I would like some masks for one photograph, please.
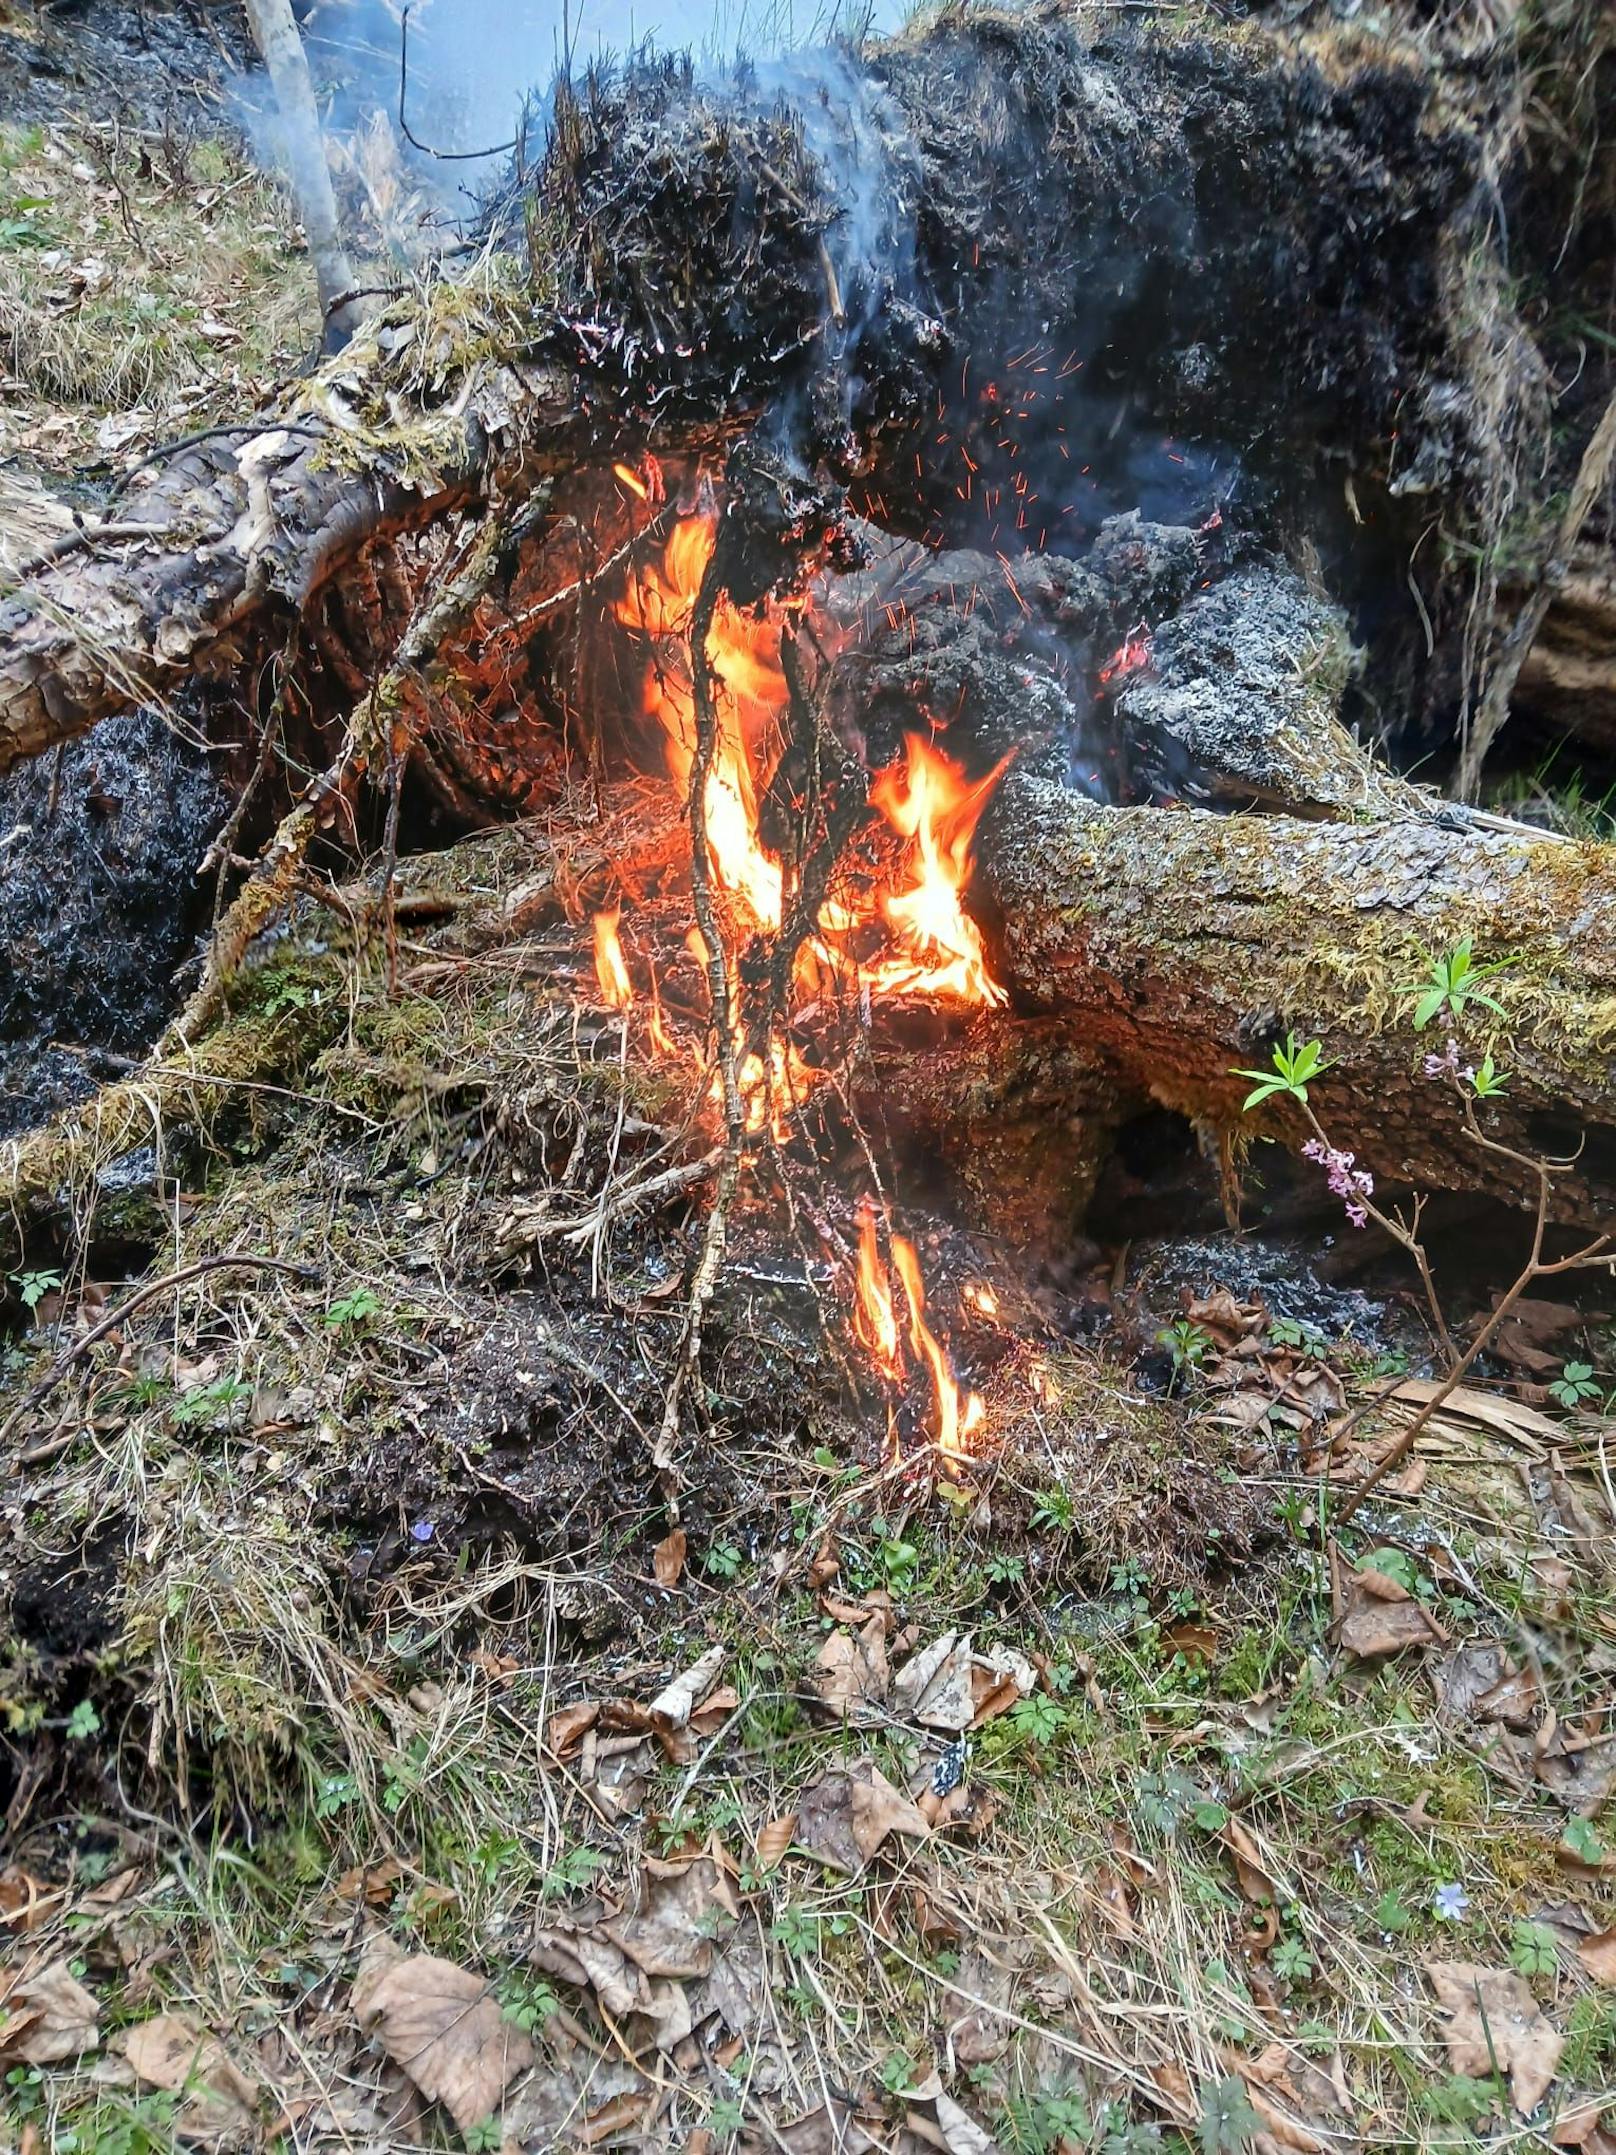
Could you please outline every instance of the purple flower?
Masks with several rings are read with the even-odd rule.
[[[1465,1074],[1460,1071],[1458,1058],[1459,1052],[1457,1041],[1449,1036],[1443,1055],[1428,1054],[1423,1060],[1423,1070],[1426,1077],[1432,1079],[1447,1077],[1457,1078]]]
[[[1368,1224],[1364,1201],[1374,1193],[1373,1175],[1355,1165],[1355,1156],[1352,1152],[1339,1150],[1318,1140],[1309,1140],[1302,1148],[1303,1155],[1325,1167],[1330,1191],[1342,1199],[1348,1221],[1358,1229]]]
[[[1470,1904],[1469,1897],[1462,1885],[1456,1882],[1443,1882],[1436,1886],[1433,1896],[1433,1912],[1443,1920],[1456,1922],[1462,1921],[1468,1912]]]
[[[433,1538],[435,1531],[434,1523],[429,1520],[418,1520],[411,1525],[410,1532],[412,1539],[418,1543],[427,1543]]]

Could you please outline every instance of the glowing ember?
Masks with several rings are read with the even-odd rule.
[[[627,1009],[634,1002],[634,992],[624,957],[618,929],[620,907],[595,914],[593,921],[594,958],[601,999],[611,1009]]]
[[[870,974],[876,992],[946,995],[990,1007],[1004,1004],[1008,997],[989,972],[978,929],[963,909],[960,897],[971,871],[971,844],[982,813],[1005,768],[1008,757],[974,785],[967,781],[960,767],[916,734],[906,736],[906,761],[877,774],[869,798],[895,831],[911,842],[905,866],[913,881],[884,898],[883,910],[901,951],[876,963]]]
[[[1103,686],[1121,676],[1145,666],[1150,662],[1151,650],[1148,633],[1136,631],[1129,636],[1100,670],[1098,677],[1099,683]]]
[[[997,1316],[999,1307],[998,1299],[991,1287],[982,1282],[969,1282],[963,1290],[964,1298],[981,1314],[991,1318]]]
[[[775,1034],[770,1039],[767,1059],[752,1050],[740,1055],[736,1067],[737,1086],[745,1112],[745,1132],[754,1136],[767,1129],[776,1142],[782,1142],[790,1135],[786,1114],[802,1103],[822,1075],[806,1064],[794,1043]],[[723,1107],[722,1075],[715,1074],[709,1096],[714,1106]]]
[[[613,465],[614,476],[643,502],[649,502],[651,493],[636,473],[626,463],[618,462]]]

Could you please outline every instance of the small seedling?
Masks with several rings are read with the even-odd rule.
[[[1559,1965],[1558,1943],[1553,1931],[1543,1923],[1523,1919],[1515,1922],[1512,1931],[1509,1959],[1511,1967],[1525,1978],[1553,1976]]]
[[[61,1288],[63,1281],[61,1273],[47,1270],[29,1270],[9,1275],[9,1282],[16,1291],[19,1298],[31,1316],[36,1312],[40,1303],[46,1295]]]
[[[1516,962],[1510,957],[1479,966],[1474,959],[1472,938],[1466,936],[1443,957],[1426,956],[1429,970],[1424,980],[1402,985],[1397,992],[1404,997],[1416,998],[1413,1020],[1416,1030],[1423,1030],[1446,1010],[1455,1023],[1461,1022],[1469,1004],[1476,1004],[1502,1017],[1507,1015],[1497,1000],[1479,985],[1483,981],[1501,974]]]
[[[326,1312],[324,1322],[330,1329],[359,1328],[377,1315],[382,1307],[380,1299],[370,1288],[360,1287],[333,1302]]]
[[[1377,1904],[1374,1919],[1377,1926],[1383,1933],[1397,1935],[1409,1929],[1414,1918],[1397,1889],[1391,1888],[1382,1894]]]
[[[1209,2086],[1202,2094],[1202,2112],[1198,2136],[1202,2155],[1239,2155],[1262,2129],[1262,2122],[1248,2099],[1243,2081],[1234,2075]]]
[[[1282,1095],[1292,1097],[1305,1105],[1308,1099],[1308,1086],[1332,1065],[1322,1057],[1322,1043],[1316,1040],[1298,1041],[1294,1032],[1288,1032],[1284,1043],[1275,1046],[1272,1053],[1272,1066],[1269,1070],[1236,1068],[1231,1074],[1254,1080],[1253,1088],[1242,1103],[1243,1113],[1273,1097]]]
[[[1315,1964],[1303,1940],[1293,1934],[1286,1934],[1279,1939],[1272,1948],[1270,1959],[1274,1972],[1288,1982],[1306,1982],[1315,1974]]]
[[[1508,1091],[1509,1075],[1497,1069],[1490,1051],[1470,1074],[1470,1082],[1475,1095],[1482,1099],[1495,1098],[1503,1095]]]
[[[734,1542],[715,1543],[708,1551],[704,1559],[704,1570],[711,1576],[730,1582],[738,1577],[744,1562],[743,1552]]]
[[[1064,1533],[1074,1532],[1077,1522],[1076,1504],[1073,1492],[1063,1487],[1052,1487],[1038,1492],[1030,1516],[1030,1523],[1035,1528],[1045,1528]]]
[[[1021,1583],[1025,1576],[1025,1562],[1020,1556],[1001,1552],[997,1552],[986,1560],[982,1570],[985,1578],[991,1585],[1012,1585]]]
[[[1560,1376],[1549,1384],[1548,1389],[1553,1398],[1566,1409],[1573,1410],[1601,1396],[1602,1388],[1594,1376],[1592,1365],[1581,1361],[1568,1361],[1563,1366]]]
[[[98,1712],[92,1701],[87,1698],[77,1703],[67,1718],[64,1731],[71,1740],[84,1741],[99,1733],[102,1725]]]
[[[1165,1347],[1171,1357],[1175,1372],[1180,1375],[1198,1370],[1205,1361],[1214,1344],[1211,1334],[1202,1326],[1186,1318],[1181,1318],[1156,1333],[1157,1343]]]

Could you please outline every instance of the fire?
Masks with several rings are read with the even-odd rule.
[[[745,1111],[745,1132],[754,1136],[767,1129],[776,1142],[784,1142],[790,1134],[786,1116],[789,1110],[801,1104],[821,1076],[806,1063],[793,1042],[771,1034],[767,1058],[750,1049],[739,1055],[736,1067],[737,1088]],[[708,1095],[715,1106],[723,1106],[722,1076],[715,1075]]]
[[[783,912],[783,871],[758,838],[758,793],[753,759],[787,698],[776,624],[745,616],[725,599],[718,604],[707,640],[707,657],[717,678],[716,709],[718,736],[704,794],[708,854],[716,883],[744,903],[756,927],[777,931]],[[617,620],[656,639],[687,640],[693,610],[717,537],[717,517],[708,513],[683,519],[670,534],[660,563],[648,563],[634,574],[615,610]],[[685,660],[662,652],[647,667],[643,692],[645,712],[661,727],[668,774],[682,793],[687,791],[697,749],[694,694]]]
[[[613,464],[613,475],[643,502],[649,503],[650,499],[649,489],[631,467],[621,461]]]
[[[1098,673],[1099,684],[1104,686],[1121,676],[1144,667],[1151,660],[1151,645],[1148,633],[1142,629],[1131,632]]]
[[[935,1441],[940,1456],[952,1467],[957,1467],[967,1455],[963,1440],[979,1427],[985,1411],[983,1400],[975,1392],[963,1393],[954,1377],[946,1353],[925,1321],[925,1293],[915,1248],[905,1237],[892,1235],[892,1257],[908,1303],[910,1340],[914,1351],[929,1367],[935,1395],[936,1415]]]
[[[983,779],[970,784],[960,767],[917,734],[907,735],[905,762],[880,772],[871,787],[871,801],[898,834],[911,842],[905,865],[913,880],[883,899],[883,913],[899,944],[899,953],[876,962],[871,981],[877,992],[945,995],[990,1007],[1003,1005],[1008,997],[989,972],[978,928],[964,911],[960,896],[970,875],[972,841],[982,813],[1009,760],[1004,759]]]
[[[860,1208],[858,1248],[855,1276],[856,1298],[853,1319],[855,1335],[888,1379],[896,1380],[901,1374],[901,1358],[897,1318],[890,1284],[879,1254],[873,1205],[866,1199]]]
[[[634,1001],[634,991],[625,960],[619,934],[620,906],[595,914],[592,923],[595,967],[602,1001],[611,1009],[627,1009]]]
[[[986,1410],[979,1394],[963,1390],[955,1378],[945,1350],[925,1319],[926,1297],[917,1254],[910,1240],[895,1232],[890,1236],[892,1268],[896,1271],[906,1306],[908,1343],[916,1362],[927,1370],[933,1390],[935,1412],[933,1437],[938,1453],[953,1471],[970,1455],[966,1441],[981,1424]],[[896,1303],[887,1270],[880,1257],[873,1204],[867,1199],[860,1205],[853,1319],[854,1334],[884,1379],[893,1384],[902,1383],[905,1365]]]
[[[999,1308],[998,1298],[990,1286],[983,1282],[969,1282],[963,1290],[964,1298],[981,1314],[990,1318],[997,1316]]]

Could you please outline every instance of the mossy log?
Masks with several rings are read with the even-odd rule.
[[[1441,1019],[1417,1031],[1410,987],[1429,974],[1432,957],[1471,937],[1478,961],[1509,960],[1485,985],[1501,1011],[1473,1002],[1458,1027],[1462,1063],[1475,1064],[1489,1048],[1509,1075],[1507,1094],[1476,1109],[1486,1134],[1527,1154],[1574,1159],[1555,1184],[1559,1216],[1608,1227],[1616,1212],[1616,848],[1485,829],[1439,814],[1355,824],[1186,810],[1104,808],[1029,770],[1008,778],[981,831],[980,897],[995,916],[1003,974],[1027,1008],[1062,1014],[1076,1037],[1111,1068],[1119,1084],[1224,1133],[1265,1132],[1294,1145],[1309,1134],[1298,1114],[1269,1109],[1243,1119],[1241,1067],[1263,1066],[1287,1031],[1320,1039],[1333,1066],[1313,1090],[1312,1104],[1330,1136],[1389,1184],[1489,1192],[1518,1205],[1536,1201],[1534,1175],[1475,1142],[1451,1084],[1424,1074],[1426,1057],[1444,1053],[1449,1029]]]

